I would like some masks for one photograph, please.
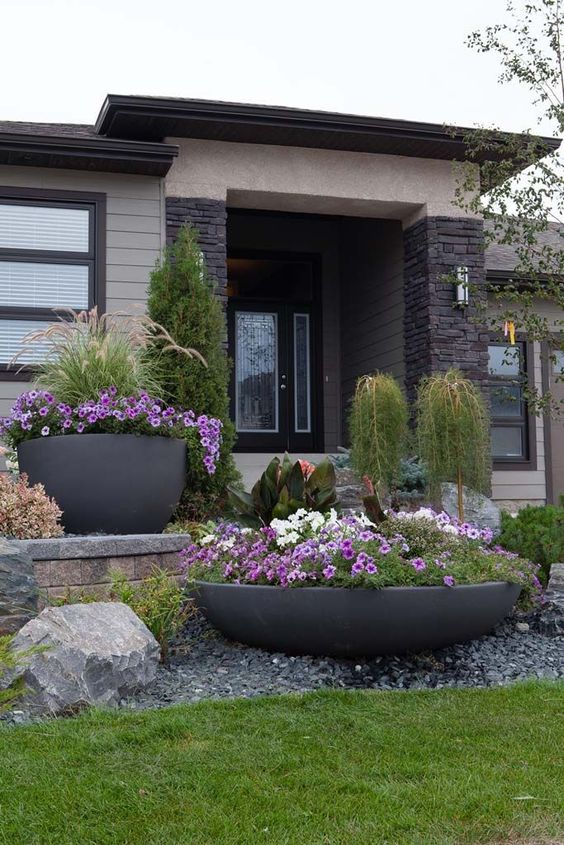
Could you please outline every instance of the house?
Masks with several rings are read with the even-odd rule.
[[[267,456],[286,450],[305,456],[333,452],[345,441],[347,408],[357,377],[379,368],[400,378],[410,399],[422,374],[456,365],[486,389],[490,379],[502,384],[499,341],[471,322],[475,307],[455,308],[453,287],[442,276],[461,266],[473,284],[486,279],[482,221],[453,205],[456,182],[452,161],[466,159],[463,129],[450,134],[440,125],[283,108],[185,99],[109,95],[94,125],[0,123],[0,411],[4,413],[26,383],[6,366],[28,330],[53,318],[53,306],[129,311],[143,309],[149,274],[164,244],[171,241],[185,220],[198,227],[202,249],[227,313],[229,353],[233,359],[232,410],[238,433],[237,460],[250,477],[263,467]],[[493,496],[512,508],[523,502],[549,502],[564,492],[564,438],[561,423],[528,417],[522,402],[498,404],[493,421]],[[552,376],[539,348],[518,347],[530,379],[547,386]],[[503,255],[491,254],[492,271],[505,271]],[[552,150],[561,142],[545,138]]]

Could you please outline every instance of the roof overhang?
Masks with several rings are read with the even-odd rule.
[[[108,95],[97,119],[95,131],[106,136],[151,141],[161,141],[166,138],[186,137],[234,142],[317,148],[397,155],[425,158],[466,161],[469,157],[465,139],[472,130],[461,127],[449,129],[443,125],[280,107],[190,99]],[[561,139],[539,137],[539,148],[547,152],[558,149]],[[486,159],[495,158],[495,153],[489,152]],[[504,145],[500,143],[500,159]]]
[[[176,145],[141,141],[121,140],[97,136],[87,137],[69,137],[8,133],[0,133],[0,164],[51,167],[56,168],[165,176],[179,151]]]

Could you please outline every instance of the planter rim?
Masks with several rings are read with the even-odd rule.
[[[241,584],[206,581],[199,579],[194,579],[191,583],[197,586],[201,585],[225,588],[231,587],[269,590],[277,590],[287,592],[315,591],[322,592],[331,592],[364,593],[377,594],[383,591],[398,591],[460,590],[469,588],[490,587],[494,585],[503,584],[514,586],[520,586],[517,582],[505,581],[491,581],[463,584],[455,584],[452,588],[445,585],[401,585],[369,588],[365,587],[348,587],[314,586],[284,587],[280,585],[250,584]]]
[[[129,432],[85,432],[81,433],[75,432],[71,432],[67,434],[42,436],[29,438],[21,441],[16,448],[26,443],[33,442],[45,442],[58,440],[67,440],[70,438],[79,438],[83,440],[87,438],[98,437],[122,437],[152,440],[156,438],[173,441],[184,442],[182,438],[169,436],[162,434],[137,434]]]

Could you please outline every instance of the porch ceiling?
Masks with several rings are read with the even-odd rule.
[[[228,189],[227,194],[227,205],[231,208],[250,209],[270,211],[370,218],[405,220],[418,211],[422,206],[416,203],[370,200],[345,197],[286,194],[275,192],[236,190]]]

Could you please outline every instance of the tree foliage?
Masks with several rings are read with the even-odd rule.
[[[564,348],[564,166],[561,154],[529,129],[512,135],[495,128],[481,127],[465,134],[469,161],[459,166],[456,203],[466,211],[483,215],[486,222],[486,244],[503,244],[513,256],[510,281],[488,286],[489,306],[485,302],[477,319],[499,333],[506,321],[513,321],[517,333],[529,340],[546,343],[553,362]],[[500,83],[519,83],[528,89],[540,123],[551,127],[555,135],[564,134],[564,64],[563,60],[564,18],[560,0],[541,0],[515,3],[507,0],[505,21],[472,33],[467,42],[472,49],[497,56],[501,65]],[[556,412],[564,410],[549,392],[541,397],[539,390],[528,388],[526,398],[537,413],[548,407]],[[476,161],[487,159],[478,169]]]
[[[196,348],[207,362],[205,369],[199,360],[179,356],[163,342],[155,346],[162,374],[162,386],[165,396],[174,404],[219,418],[223,424],[223,442],[216,472],[213,476],[208,476],[200,461],[189,461],[186,487],[180,507],[180,516],[185,519],[199,519],[209,516],[220,506],[226,494],[226,485],[238,478],[231,453],[235,437],[234,427],[229,418],[228,384],[229,378],[229,362],[224,349],[226,330],[223,308],[215,292],[213,280],[209,277],[198,241],[198,231],[191,227],[183,226],[174,244],[166,249],[160,263],[151,275],[148,302],[148,312],[151,319],[165,328],[180,346]]]
[[[490,459],[489,418],[483,397],[478,387],[456,370],[450,370],[445,373],[437,373],[423,378],[418,387],[417,410],[417,434],[419,454],[426,467],[430,494],[433,500],[439,501],[441,483],[450,481],[459,484],[459,517],[463,519],[462,504],[462,484],[485,494],[489,493],[490,473]]]
[[[391,375],[383,373],[362,376],[357,383],[350,414],[351,460],[354,468],[361,477],[368,476],[375,488],[381,493],[392,490],[396,487],[400,473],[400,463],[405,454],[408,428],[408,412],[406,399],[399,385]]]

